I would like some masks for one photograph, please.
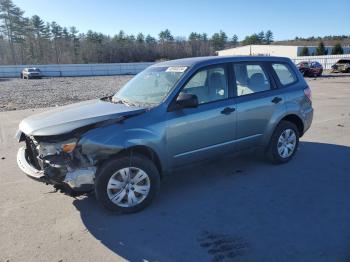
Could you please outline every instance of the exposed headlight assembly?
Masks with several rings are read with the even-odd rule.
[[[67,153],[72,153],[75,148],[77,143],[77,139],[70,139],[65,141],[57,143],[46,143],[48,142],[43,143],[39,143],[37,147],[38,150],[40,155],[44,157],[48,155],[54,155],[58,154],[62,152]]]

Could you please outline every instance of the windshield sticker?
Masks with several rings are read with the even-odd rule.
[[[173,72],[180,73],[184,72],[187,68],[188,67],[168,67],[166,70],[166,72]]]

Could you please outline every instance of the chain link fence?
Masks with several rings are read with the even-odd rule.
[[[331,69],[331,66],[341,59],[350,59],[350,54],[344,54],[342,55],[332,55],[314,56],[301,56],[294,58],[292,58],[292,61],[296,64],[300,63],[298,62],[306,61],[308,62],[315,61],[319,62],[323,67],[325,69]]]

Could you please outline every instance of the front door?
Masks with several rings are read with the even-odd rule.
[[[172,167],[178,166],[211,157],[218,154],[227,152],[233,149],[235,133],[235,122],[236,116],[234,99],[230,98],[229,91],[229,83],[227,75],[228,71],[226,64],[218,65],[202,69],[196,72],[185,85],[181,91],[182,92],[194,94],[198,97],[199,105],[197,108],[187,108],[168,112],[166,138],[168,157]]]

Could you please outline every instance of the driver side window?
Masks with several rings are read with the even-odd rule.
[[[218,66],[216,67],[212,67],[205,69],[199,71],[192,76],[183,89],[182,92],[195,95],[197,96],[199,104],[202,104],[223,99],[228,98],[228,87],[226,74],[224,66]]]

